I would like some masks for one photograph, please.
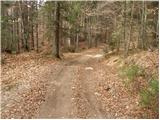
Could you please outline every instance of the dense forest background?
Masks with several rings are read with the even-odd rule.
[[[2,76],[1,83],[1,92],[2,100],[0,109],[2,118],[109,118],[113,119],[120,118],[158,118],[159,116],[159,36],[159,1],[95,1],[54,1],[38,0],[28,1],[24,0],[14,1],[9,1],[1,0],[1,72]]]
[[[53,55],[60,57],[59,53],[63,53],[63,51],[68,51],[75,52],[85,48],[89,48],[94,47],[101,43],[106,43],[108,46],[106,51],[110,51],[117,50],[117,52],[122,50],[126,56],[129,50],[133,50],[137,48],[146,50],[149,49],[151,50],[158,46],[158,2],[144,1],[140,1],[136,2],[132,1],[102,2],[93,1],[81,2],[74,2],[76,1],[68,2],[67,1],[61,2],[49,1],[45,2],[41,0],[40,2],[34,1],[11,1],[13,2],[2,1],[2,16],[1,20],[2,26],[2,42],[2,52],[19,53],[26,51],[35,50],[38,52],[44,50],[43,48],[48,44],[48,52],[52,52]]]

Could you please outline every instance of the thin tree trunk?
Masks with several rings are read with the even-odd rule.
[[[146,31],[146,27],[147,23],[146,25],[147,19],[147,8],[145,0],[144,2],[144,20],[143,27],[144,25],[143,29],[144,27],[143,32],[143,36],[144,48],[142,49],[146,49],[148,45],[148,43]]]
[[[76,51],[78,51],[79,47],[79,36],[77,32],[76,37]]]
[[[126,0],[123,2],[125,2],[124,5],[124,34],[123,32],[124,36],[124,47],[126,51]]]
[[[25,48],[29,53],[29,46],[28,42],[29,36],[29,22],[28,17],[29,19],[28,14],[29,10],[28,12],[28,8],[27,4],[28,6],[28,1],[25,1],[27,5],[25,5],[25,10],[23,11],[25,11],[23,15],[24,15],[24,20],[23,18],[24,22],[24,28],[25,42]]]
[[[19,34],[19,29],[18,18],[17,21],[17,48],[18,46],[17,50],[18,49],[17,53],[20,53],[20,47]]]
[[[90,25],[90,19],[88,18],[87,30],[88,36],[87,42],[88,40],[87,44],[88,42],[88,48],[90,48],[90,27],[89,29]]]
[[[23,19],[22,6],[22,1],[17,2],[19,3],[19,7],[20,15],[21,22],[20,20],[21,29],[20,27],[21,31],[21,38],[22,48],[24,48],[24,44],[25,46],[24,41],[25,40],[24,33],[24,26]]]
[[[145,43],[144,39],[145,41],[145,1],[143,0],[142,3],[142,12],[141,25],[142,26],[141,29],[141,47],[140,48],[144,49],[145,47],[144,43],[145,45],[144,41]]]
[[[31,47],[34,51],[34,25],[33,21],[34,11],[34,6],[32,2],[31,9],[31,35],[32,47]]]
[[[89,18],[89,35],[88,39],[89,43],[89,48],[91,48],[92,47],[91,38],[92,40],[91,35],[91,18]]]
[[[56,4],[57,1],[53,2],[52,0],[51,4],[52,2],[52,6],[56,9],[54,9],[51,11],[50,12],[48,15],[48,19],[52,21],[50,21],[51,29],[50,30],[54,32],[51,36],[52,38],[52,53],[55,58],[56,56],[56,37],[55,39],[56,31],[55,33],[56,29],[56,25],[55,27],[56,23],[56,10],[57,4],[56,6],[57,2]],[[55,17],[50,17],[53,16]]]
[[[107,32],[108,34],[108,30],[107,27],[108,27],[106,23],[105,37],[105,42],[107,45],[108,41],[108,37],[107,39],[108,35]]]
[[[56,57],[59,58],[60,58],[59,47],[59,35],[60,25],[59,21],[60,23],[60,2],[57,2],[56,11],[56,26],[55,35],[56,49]]]
[[[116,45],[116,49],[118,53],[119,51],[119,49],[120,45],[119,47],[120,41],[120,39],[118,39]],[[117,18],[115,14],[115,27],[117,30]]]
[[[141,31],[142,27],[141,22],[142,22],[141,18],[142,18],[141,8],[139,8],[139,17],[138,24],[141,24],[139,25],[139,29],[138,33],[139,31],[138,38],[138,46],[136,47],[141,48],[141,41],[142,37],[141,39],[142,33],[142,29]]]
[[[36,27],[36,42],[37,52],[39,52],[39,46],[38,33],[38,2],[36,2],[36,12],[37,16]]]
[[[156,44],[159,40],[159,36],[158,38],[159,34],[159,23],[158,16],[156,22],[157,22],[156,25],[156,42],[157,40]],[[158,15],[159,17],[159,14]]]
[[[130,37],[127,42],[126,49],[125,57],[126,56],[128,55],[128,51],[130,46],[130,42],[132,38],[132,29],[133,23],[132,25],[133,19],[133,13],[134,5],[134,1],[133,1],[131,9],[131,13],[130,22]]]
[[[11,48],[11,52],[13,52],[13,50],[14,44],[13,46],[14,42],[14,24],[13,19],[11,24],[12,24],[11,32],[12,30],[12,37]]]
[[[84,36],[86,42],[87,40],[87,18],[85,18],[84,21]]]
[[[31,35],[32,43],[32,48],[34,51],[34,26],[32,21],[31,31]]]
[[[96,36],[95,41],[95,47],[99,46],[98,45],[98,38]]]

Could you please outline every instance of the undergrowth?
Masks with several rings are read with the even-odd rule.
[[[152,79],[150,80],[148,85],[146,89],[145,87],[144,89],[140,91],[140,104],[144,107],[150,108],[151,109],[156,112],[158,112],[159,98],[159,83],[158,79],[153,77],[154,78],[150,78]]]
[[[124,80],[125,78],[124,83],[126,86],[126,87],[130,86],[128,85],[135,81],[136,78],[140,76],[145,76],[145,74],[144,69],[143,69],[137,65],[132,65],[128,66],[123,66],[120,71],[120,75]]]
[[[120,70],[120,76],[124,79],[124,83],[127,88],[130,92],[138,94],[140,97],[140,102],[141,107],[144,107],[152,110],[153,111],[158,113],[159,97],[159,86],[158,75],[154,75],[152,74],[148,75],[143,68],[137,65],[133,64],[134,65],[127,65],[123,66]],[[138,88],[140,89],[135,89]],[[148,77],[149,76],[151,77]]]

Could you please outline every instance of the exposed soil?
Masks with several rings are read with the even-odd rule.
[[[64,59],[61,61],[57,61],[49,59],[42,58],[38,60],[39,56],[31,59],[24,62],[17,62],[18,60],[12,65],[11,63],[2,66],[2,101],[1,106],[2,118],[156,118],[152,112],[148,110],[143,110],[139,105],[139,96],[129,94],[124,85],[123,80],[119,77],[118,73],[118,69],[121,65],[120,58],[114,56],[106,60],[103,51],[103,47],[86,50],[80,53],[68,53],[64,54]],[[23,55],[18,57],[21,59]]]

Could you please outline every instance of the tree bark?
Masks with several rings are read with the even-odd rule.
[[[60,2],[57,2],[56,6],[57,4],[56,9],[56,26],[55,35],[56,49],[56,57],[59,58],[60,58],[59,44],[59,40],[60,36],[59,37],[60,26],[60,22],[59,24],[60,20]]]
[[[126,47],[126,51],[125,56],[129,55],[128,54],[128,52],[130,45],[130,41],[132,41],[132,29],[133,23],[132,25],[133,21],[133,14],[134,4],[134,0],[132,4],[131,10],[130,23],[130,37],[127,42]]]
[[[24,25],[23,18],[22,5],[22,1],[17,2],[19,3],[19,7],[20,15],[20,26],[21,32],[20,30],[21,34],[20,32],[21,36],[21,40],[22,48],[24,48],[25,44],[24,39],[25,41],[24,32]]]
[[[17,53],[20,53],[20,42],[19,39],[20,37],[19,37],[19,23],[18,23],[18,19],[17,19],[17,28],[16,29],[17,29]],[[18,18],[18,17],[17,17]]]
[[[123,2],[125,2],[124,5],[124,34],[123,32],[124,36],[124,47],[126,51],[126,0]]]
[[[25,8],[22,10],[24,11],[22,17],[23,15],[23,21],[24,25],[23,23],[24,27],[23,25],[24,29],[24,33],[25,43],[25,48],[29,53],[29,46],[28,42],[29,36],[29,27],[28,14],[28,5],[27,7],[28,1],[23,1],[27,3],[25,3]]]
[[[76,51],[78,51],[79,47],[79,36],[77,32],[76,37]]]
[[[32,49],[34,49],[34,25],[33,21],[34,11],[34,1],[31,5],[31,37],[32,45]]]
[[[37,52],[39,52],[39,46],[38,33],[38,2],[36,2],[36,12],[37,16],[35,17],[37,17],[36,26],[36,42]]]

